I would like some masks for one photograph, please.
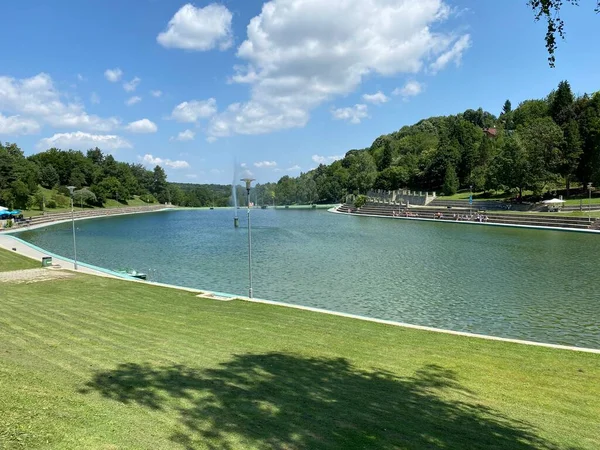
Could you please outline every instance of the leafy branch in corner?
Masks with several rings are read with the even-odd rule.
[[[560,12],[564,2],[563,0],[528,0],[528,4],[533,10],[535,14],[535,20],[538,21],[544,18],[547,22],[547,30],[545,38],[547,51],[548,49],[548,59],[550,67],[555,67],[555,51],[557,47],[557,34],[561,39],[565,40],[565,25],[563,20],[560,15]],[[579,6],[579,0],[567,0],[572,6]],[[600,13],[600,0],[596,0],[596,5],[595,12]]]

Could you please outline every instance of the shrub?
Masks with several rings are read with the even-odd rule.
[[[61,208],[66,208],[70,206],[70,198],[67,196],[60,194],[56,194],[52,197],[58,207]]]
[[[145,194],[141,194],[139,198],[146,203],[156,203],[157,200],[156,199],[152,194],[147,193]]]
[[[57,208],[57,204],[55,200],[53,199],[51,199],[46,202],[46,207],[49,208],[53,208],[51,209]]]
[[[367,199],[366,195],[358,195],[355,200],[354,202],[354,206],[357,208],[360,208],[366,204],[367,200]]]

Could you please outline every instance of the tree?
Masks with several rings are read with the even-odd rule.
[[[512,110],[512,106],[510,100],[507,99],[504,104],[503,106],[501,115],[509,114]]]
[[[580,136],[578,124],[575,120],[570,120],[568,124],[564,127],[564,140],[561,146],[561,156],[560,173],[565,179],[567,194],[567,198],[570,194],[570,183],[576,171],[579,164],[580,158],[583,152],[582,147],[582,141]]]
[[[19,209],[27,209],[29,201],[29,196],[30,192],[28,187],[22,180],[17,180],[12,183],[10,189],[12,200],[14,204],[12,206]]]
[[[514,128],[518,129],[520,127],[526,126],[531,122],[537,119],[549,116],[549,105],[547,100],[525,100],[512,113],[512,119],[514,124]]]
[[[150,191],[157,199],[161,203],[165,203],[169,201],[168,194],[166,176],[164,169],[157,165],[154,169],[153,172],[152,182]]]
[[[279,204],[283,204],[288,205],[294,203],[296,198],[296,180],[293,178],[286,175],[281,178],[277,183],[276,188],[277,193],[277,197],[279,200]]]
[[[59,182],[59,176],[56,170],[50,163],[41,167],[39,174],[39,179],[40,183],[44,188],[51,189],[56,186]]]
[[[373,157],[366,151],[362,151],[350,155],[347,159],[349,160],[349,166],[348,170],[349,176],[348,184],[350,189],[359,193],[367,193],[372,188],[377,176],[377,168]]]
[[[409,176],[406,168],[401,166],[394,166],[392,167],[388,167],[378,174],[373,187],[376,189],[380,189],[389,191],[398,189],[407,186]]]
[[[69,180],[69,184],[76,187],[76,188],[81,189],[86,183],[86,178],[79,167],[75,167],[71,172],[71,174]]]
[[[448,196],[453,195],[458,191],[459,185],[459,181],[457,176],[456,171],[453,165],[448,165],[446,169],[443,188],[443,193]]]
[[[494,160],[491,167],[491,173],[487,187],[495,190],[500,189],[508,190],[513,189],[518,189],[520,198],[524,189],[530,185],[530,175],[527,151],[517,134],[506,138],[503,143],[500,153]]]
[[[392,148],[390,144],[389,140],[385,140],[384,143],[383,151],[378,167],[377,167],[379,171],[382,171],[390,166],[392,162],[393,152]]]
[[[93,192],[89,190],[84,188],[85,189],[75,190],[73,193],[73,199],[75,204],[83,205],[83,203],[89,204],[93,204],[97,202],[97,197]]]
[[[547,21],[547,30],[545,38],[546,47],[549,54],[548,59],[550,67],[555,67],[555,51],[557,47],[556,39],[557,33],[561,40],[565,38],[564,22],[560,15],[561,9],[563,5],[563,0],[528,0],[528,5],[533,9],[535,16],[535,20],[538,21],[543,19]],[[600,12],[600,0],[596,0],[596,12]],[[578,5],[578,0],[568,0],[573,5]]]
[[[558,89],[551,94],[549,105],[549,112],[554,121],[561,127],[565,126],[568,122],[574,118],[573,105],[575,99],[568,81],[561,81],[558,86]]]
[[[530,177],[530,187],[539,193],[547,183],[556,181],[556,175],[559,170],[561,160],[560,149],[563,144],[564,135],[561,129],[549,116],[545,118],[537,119],[521,130],[520,135],[523,143],[527,151],[528,169]]]
[[[600,93],[596,93],[590,98],[581,100],[581,113],[578,120],[581,140],[582,140],[582,152],[576,173],[580,181],[584,184],[593,181],[598,183],[598,176],[600,173]]]

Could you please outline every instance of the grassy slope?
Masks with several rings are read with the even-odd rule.
[[[584,209],[590,203],[596,205],[600,204],[600,197],[592,197],[589,203],[587,195],[576,194],[574,193],[571,197],[565,201],[565,205],[574,206],[579,206],[582,202]],[[509,194],[499,193],[496,195],[490,193],[480,192],[474,192],[473,195],[474,200],[478,201],[493,200],[507,200],[514,196],[514,194]],[[437,200],[468,200],[470,195],[470,191],[462,191],[450,196],[445,196],[438,193]],[[532,191],[525,191],[523,195],[531,195]]]
[[[0,448],[118,449],[151,448],[232,448],[349,449],[436,448],[461,449],[600,448],[600,356],[417,331],[308,312],[237,301],[223,302],[195,298],[191,293],[78,274],[77,279],[3,286],[0,308]]]
[[[113,199],[108,199],[103,208],[113,208],[137,206],[148,206],[149,204],[142,201],[138,196],[134,196],[134,198],[129,200],[125,203],[118,202]],[[31,208],[33,209],[23,211],[24,216],[29,217],[37,216],[42,214],[42,211],[38,208]],[[46,208],[46,214],[65,212],[70,211],[70,206],[66,208]],[[48,201],[57,191],[41,187],[39,188],[45,195]],[[84,205],[83,209],[95,209],[95,207]],[[78,204],[75,204],[75,211],[82,209]]]
[[[37,262],[33,259],[27,258],[18,254],[3,250],[0,250],[0,272],[16,270],[36,268],[41,268],[41,261]]]

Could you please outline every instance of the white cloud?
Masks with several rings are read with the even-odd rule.
[[[189,129],[186,130],[178,133],[177,137],[171,137],[170,140],[181,141],[189,141],[194,140],[196,133],[193,131]]]
[[[78,103],[65,103],[61,98],[66,96],[55,88],[52,78],[43,72],[30,78],[18,79],[4,76],[0,76],[0,110],[22,115],[27,118],[38,119],[57,128],[78,128],[93,131],[108,132],[120,126],[120,120],[114,117],[104,118],[87,114],[82,104]]]
[[[126,140],[116,135],[95,135],[79,131],[71,133],[62,133],[54,134],[52,137],[41,139],[37,145],[39,149],[45,149],[55,147],[65,149],[74,149],[85,150],[91,148],[98,147],[104,150],[111,150],[123,148],[132,148],[131,144]]]
[[[322,156],[314,154],[311,158],[313,162],[320,164],[329,164],[337,160],[343,159],[343,155]]]
[[[104,73],[105,78],[109,81],[112,82],[118,82],[121,78],[123,74],[122,70],[120,68],[116,68],[114,69],[107,69]]]
[[[359,124],[361,120],[368,117],[368,109],[367,105],[363,104],[357,104],[353,107],[350,107],[334,109],[331,110],[331,113],[334,119],[339,120],[346,120],[353,124]]]
[[[218,169],[214,168],[210,170],[210,173],[213,174],[217,175],[222,173],[222,171]]]
[[[178,10],[168,23],[167,30],[157,35],[157,42],[167,48],[178,48],[187,50],[206,51],[218,47],[222,50],[228,49],[233,43],[231,28],[232,14],[225,6],[213,3],[203,8],[197,8],[188,3]]]
[[[132,96],[125,101],[125,103],[127,106],[131,106],[141,102],[142,98],[138,96]]]
[[[41,127],[35,120],[22,117],[18,115],[6,117],[0,113],[0,135],[20,135],[33,134],[39,132]]]
[[[151,90],[150,92],[152,96],[157,98],[162,96],[162,91],[160,90]]]
[[[100,103],[100,99],[99,95],[95,92],[92,92],[90,96],[90,102],[93,104],[98,104]]]
[[[244,162],[243,161],[240,165],[240,167],[245,168],[247,167],[247,164]]]
[[[413,80],[406,83],[402,88],[397,88],[393,91],[392,95],[400,95],[405,98],[419,95],[423,91],[424,87],[423,84]]]
[[[198,178],[198,175],[196,174],[186,174],[185,176],[190,179],[194,179]]]
[[[443,0],[340,0],[318,1],[292,0],[272,0],[263,5],[261,13],[251,20],[247,28],[247,38],[238,49],[237,56],[246,64],[234,66],[235,74],[230,81],[250,85],[250,98],[248,102],[231,104],[221,113],[212,118],[208,131],[209,136],[219,137],[234,134],[259,134],[287,128],[302,127],[309,121],[310,111],[323,103],[352,92],[369,76],[392,76],[404,73],[411,74],[421,72],[451,48],[459,35],[454,30],[444,30],[444,25],[453,13]],[[462,51],[457,47],[456,58]]]
[[[176,106],[172,111],[171,118],[183,123],[193,123],[199,120],[213,116],[217,110],[216,101],[213,97],[209,99],[201,101],[194,100],[187,102],[183,102]]]
[[[158,129],[156,124],[148,119],[145,118],[140,120],[129,123],[125,128],[129,131],[133,133],[155,133]]]
[[[216,137],[212,136],[208,136],[206,139],[207,142],[210,143],[214,143],[217,139]]]
[[[87,80],[83,75],[78,73],[77,76],[77,80],[81,82],[87,81]]]
[[[471,45],[470,35],[467,34],[462,36],[454,42],[453,46],[447,51],[438,56],[436,60],[430,65],[429,69],[434,74],[446,67],[450,62],[454,62],[458,66],[460,65],[464,51],[468,49]]]
[[[190,168],[189,162],[180,160],[173,161],[169,159],[163,159],[158,157],[154,157],[154,156],[150,154],[146,154],[142,157],[138,155],[138,158],[144,165],[149,166],[163,165],[170,168],[175,169]]]
[[[388,101],[389,99],[383,92],[379,91],[374,94],[364,94],[362,97],[364,101],[375,104],[382,104]]]
[[[255,167],[260,168],[272,168],[277,166],[277,163],[274,161],[261,161],[259,162],[255,162],[254,165]]]
[[[299,171],[301,170],[301,167],[299,165],[295,165],[286,169],[286,171],[290,172]]]
[[[126,92],[131,92],[135,91],[138,85],[140,84],[141,80],[140,78],[136,76],[131,81],[123,83],[123,87]]]

